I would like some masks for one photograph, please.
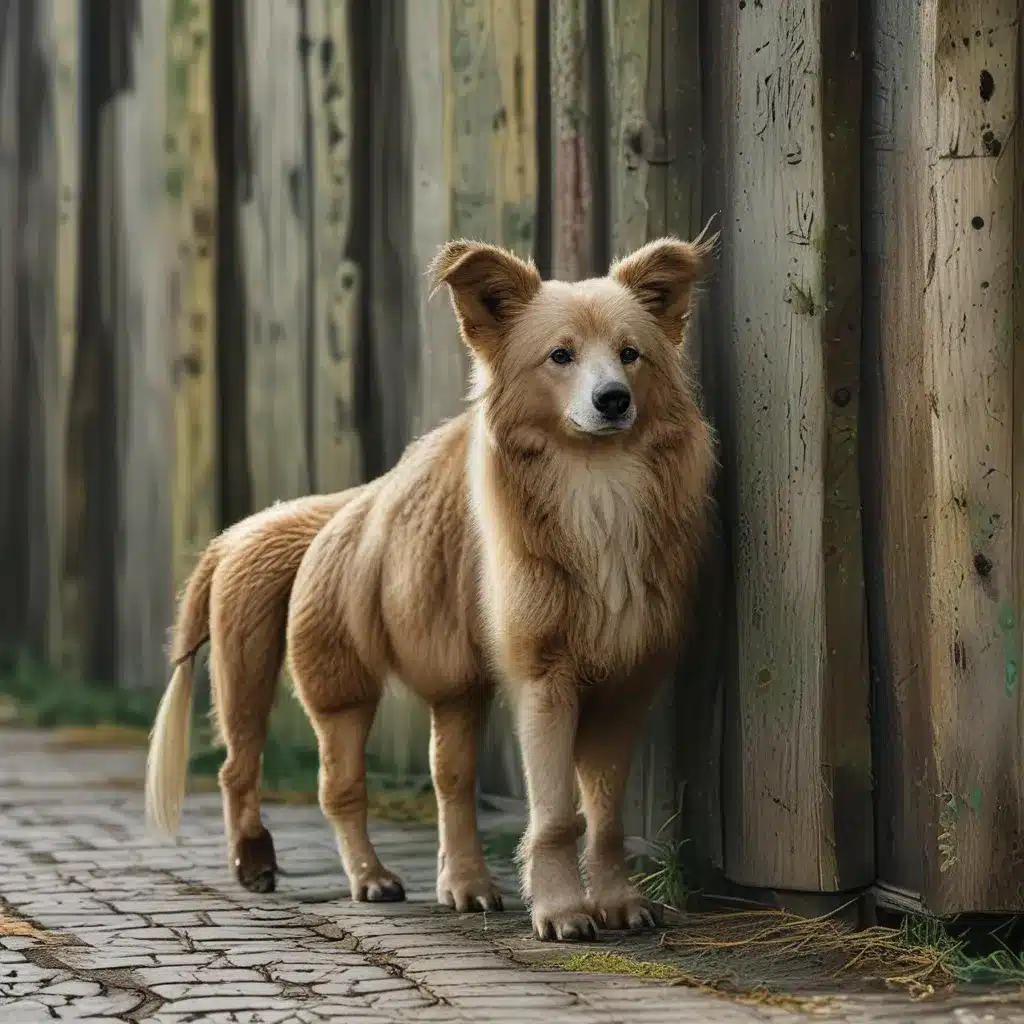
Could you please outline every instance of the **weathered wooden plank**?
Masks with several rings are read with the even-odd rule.
[[[407,14],[421,12],[424,4],[387,3],[355,6],[352,29],[370,55],[360,106],[369,107],[369,149],[370,211],[367,219],[369,286],[367,321],[370,335],[364,348],[370,397],[363,407],[362,426],[366,440],[367,475],[377,475],[397,462],[410,439],[419,357],[416,323],[421,311],[417,280],[423,271],[412,262],[413,210],[423,210],[424,204],[412,201],[425,189],[438,189],[436,205],[426,204],[425,209],[443,211],[441,179],[435,170],[436,160],[419,170],[412,154],[413,123],[411,115],[413,70],[407,57]],[[439,129],[434,141],[439,145]]]
[[[258,508],[308,492],[311,486],[309,441],[311,422],[309,341],[311,318],[309,284],[310,278],[309,171],[306,138],[307,109],[301,51],[302,22],[300,0],[252,0],[244,5],[244,94],[239,98],[245,107],[249,180],[244,182],[239,201],[240,254],[245,282],[247,382],[246,401],[247,434],[252,506]]]
[[[0,596],[0,646],[13,648],[21,644],[23,636],[23,588],[21,508],[15,481],[25,476],[18,443],[23,427],[18,401],[21,365],[18,320],[17,284],[19,184],[18,163],[19,144],[20,20],[22,9],[17,0],[6,0],[0,6],[0,572],[8,583]]]
[[[173,610],[171,547],[172,439],[171,335],[168,324],[168,271],[164,246],[152,243],[164,233],[167,3],[156,0],[144,5],[88,5],[85,9],[90,62],[84,167],[89,191],[83,190],[83,249],[81,262],[82,336],[78,351],[83,387],[71,414],[85,424],[92,420],[96,435],[74,459],[93,494],[88,499],[87,529],[73,543],[91,595],[84,605],[92,620],[107,619],[111,625],[93,621],[89,668],[105,675],[112,669],[122,686],[162,686],[165,678],[164,641]],[[105,543],[114,546],[110,569],[97,564]],[[96,413],[96,401],[110,406],[108,417]],[[113,440],[113,457],[100,450]]]
[[[26,619],[26,645],[39,659],[49,658],[53,626],[52,615],[58,612],[62,525],[61,505],[65,424],[61,415],[60,373],[61,367],[57,300],[57,251],[60,204],[55,96],[57,75],[50,4],[40,3],[24,10],[21,16],[19,124],[19,208],[18,331],[22,347],[22,366],[17,384],[22,393],[24,418],[17,442],[24,450],[27,476],[16,484],[25,514],[25,589],[22,596]]]
[[[857,289],[857,150],[859,106],[858,6],[781,0],[769,4],[721,5],[708,22],[708,154],[709,209],[721,210],[724,254],[712,302],[713,321],[717,411],[727,475],[725,516],[734,569],[726,605],[726,703],[723,804],[726,872],[735,882],[758,887],[828,891],[866,884],[873,876],[869,707],[862,577],[856,543],[859,527],[856,419],[860,331],[850,296]],[[835,308],[847,308],[851,318],[838,326]],[[829,545],[853,545],[840,554]]]
[[[366,155],[353,151],[354,125],[354,82],[349,0],[308,0],[306,7],[307,69],[312,156],[311,227],[313,235],[313,264],[314,318],[312,343],[313,403],[313,487],[320,492],[337,491],[361,479],[361,441],[356,421],[356,343],[361,332],[362,268],[352,255],[354,161]]]
[[[171,319],[177,339],[173,371],[175,436],[173,496],[173,564],[176,589],[183,585],[197,557],[218,528],[217,459],[217,375],[215,283],[217,189],[213,147],[212,44],[212,0],[195,0],[187,4],[171,4],[168,28],[167,125],[167,189],[168,235],[176,242],[171,280]]]
[[[1019,8],[1013,3],[928,2],[915,12],[885,0],[875,6],[869,33],[872,47],[868,182],[873,203],[867,218],[867,364],[877,368],[869,379],[870,464],[878,468],[869,491],[868,549],[878,734],[879,874],[882,882],[915,892],[931,912],[1019,912],[1024,906],[1024,779],[1022,771],[1021,606],[1019,514],[1020,417],[1014,386],[1024,355],[1019,323],[1019,237],[1014,238],[1023,195],[1018,134],[1020,65]]]
[[[0,369],[5,379],[0,411],[4,434],[0,456],[0,487],[4,491],[0,564],[6,584],[6,599],[0,612],[0,642],[48,660],[60,610],[61,508],[64,427],[60,397],[60,341],[58,331],[58,228],[60,200],[55,99],[58,75],[50,3],[29,6],[0,8],[0,108],[3,112],[2,144],[3,188],[6,207],[0,215],[0,230],[5,236],[0,257],[0,295],[4,311],[0,316]]]
[[[59,179],[59,219],[57,231],[57,269],[56,292],[59,357],[56,442],[62,447],[55,459],[53,502],[55,539],[59,547],[53,564],[54,580],[51,602],[49,638],[49,661],[67,671],[81,675],[83,666],[82,645],[75,589],[66,571],[68,521],[82,512],[81,495],[72,496],[71,483],[75,476],[68,464],[68,442],[77,337],[76,313],[77,309],[80,134],[80,42],[78,5],[51,1],[48,7],[54,49],[57,150],[57,171]]]
[[[550,0],[550,32],[552,224],[552,275],[563,280],[579,280],[602,273],[606,262],[605,221],[600,209],[606,184],[602,175],[605,140],[602,117],[604,81],[601,72],[601,0]]]

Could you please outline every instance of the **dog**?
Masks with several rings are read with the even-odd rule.
[[[215,543],[199,563],[182,603],[174,650],[176,669],[158,712],[149,758],[146,799],[151,819],[166,828],[177,825],[187,764],[180,751],[188,730],[192,655],[205,631],[212,637],[216,708],[230,755],[221,776],[228,833],[240,881],[271,888],[276,870],[272,839],[259,818],[258,767],[270,705],[249,695],[250,680],[278,670],[285,645],[295,688],[317,735],[321,759],[319,803],[334,832],[354,900],[403,900],[402,881],[381,863],[368,836],[364,748],[387,679],[399,678],[431,708],[430,760],[439,816],[438,901],[459,910],[500,910],[503,902],[484,861],[476,820],[477,741],[495,688],[501,686],[513,706],[527,783],[530,820],[519,851],[523,889],[537,937],[566,941],[594,939],[599,928],[651,928],[659,912],[631,886],[624,848],[622,806],[631,757],[658,685],[676,664],[710,521],[715,452],[711,429],[701,414],[681,355],[697,282],[716,241],[702,236],[692,243],[664,237],[615,263],[605,277],[574,283],[542,280],[533,265],[496,246],[463,240],[446,243],[429,267],[435,289],[446,288],[475,370],[467,410],[413,443],[392,470],[370,483],[310,507],[296,502],[254,517],[233,542]],[[247,593],[244,618],[230,622],[233,588],[220,580],[226,561],[275,566],[255,575],[274,596],[272,613]],[[577,783],[586,827],[585,890],[575,850],[581,833],[576,804]],[[313,530],[332,500],[339,507]],[[250,586],[241,570],[235,586]]]

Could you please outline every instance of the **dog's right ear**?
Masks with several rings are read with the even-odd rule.
[[[433,282],[432,295],[443,285],[448,285],[452,303],[464,339],[473,349],[485,349],[504,334],[514,320],[539,291],[542,281],[535,267],[498,246],[465,240],[457,240],[446,243],[432,261],[428,270]]]

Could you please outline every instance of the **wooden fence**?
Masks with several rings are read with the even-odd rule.
[[[567,279],[602,272],[610,259],[663,232],[692,235],[717,212],[723,254],[699,314],[691,352],[721,439],[721,542],[708,560],[697,643],[657,710],[634,774],[629,827],[650,836],[679,808],[694,860],[751,889],[839,893],[875,884],[892,902],[935,912],[1024,911],[1024,702],[1020,682],[1024,577],[1024,176],[1021,169],[1021,0],[258,0],[0,0],[0,639],[81,674],[155,688],[165,681],[163,642],[177,587],[214,531],[275,499],[343,487],[389,467],[410,439],[461,407],[466,366],[446,302],[428,302],[424,265],[445,238],[467,235],[503,243]],[[395,697],[378,735],[392,757],[424,763],[423,712]],[[487,741],[484,789],[521,793],[514,748],[499,721]]]

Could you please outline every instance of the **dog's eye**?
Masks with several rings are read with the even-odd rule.
[[[552,351],[549,358],[558,365],[565,365],[571,362],[573,358],[572,354],[567,348],[559,347]]]
[[[640,357],[640,353],[634,348],[630,346],[625,346],[620,353],[620,359],[623,364],[631,364],[636,362]]]

